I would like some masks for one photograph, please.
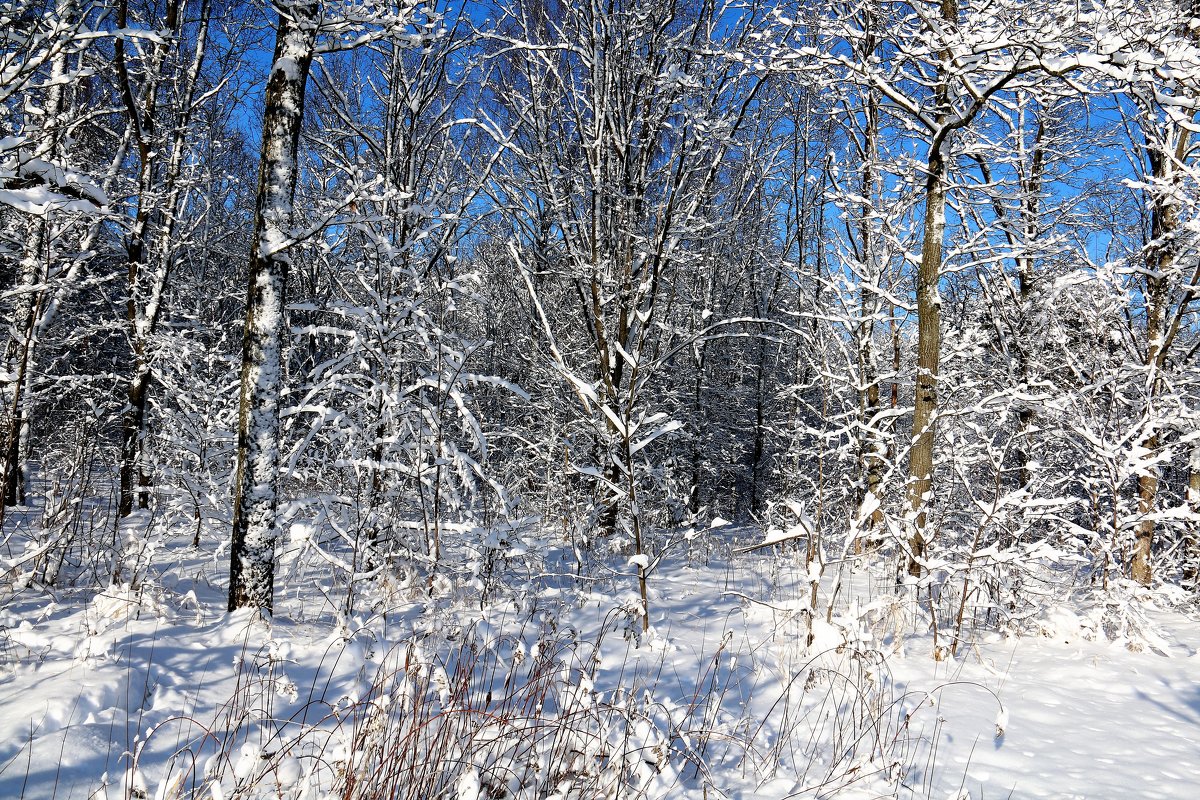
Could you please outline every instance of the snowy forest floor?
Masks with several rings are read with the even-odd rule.
[[[190,532],[165,543],[139,581],[99,592],[5,587],[0,612],[0,798],[349,797],[675,797],[1194,798],[1200,795],[1200,628],[1186,603],[1167,592],[1122,595],[1139,621],[1137,638],[1109,641],[1094,604],[1059,605],[1044,612],[1028,637],[982,632],[954,658],[934,661],[931,633],[917,632],[911,602],[896,593],[890,576],[860,563],[837,596],[830,622],[809,623],[807,577],[800,555],[780,548],[730,555],[761,532],[730,528],[711,534],[660,567],[650,578],[651,632],[642,635],[634,608],[634,582],[619,558],[594,560],[588,571],[605,577],[580,580],[569,567],[569,549],[543,551],[538,574],[510,568],[485,600],[457,585],[427,587],[377,579],[348,591],[329,584],[329,569],[284,552],[274,618],[224,610],[226,558],[214,526],[201,549],[191,549]],[[821,591],[821,609],[828,607],[832,569]]]

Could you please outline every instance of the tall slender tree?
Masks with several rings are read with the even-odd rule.
[[[115,50],[118,81],[138,159],[136,203],[126,241],[126,321],[134,361],[126,390],[128,406],[122,420],[119,477],[118,516],[128,516],[134,508],[136,483],[146,484],[147,477],[138,475],[152,379],[150,343],[162,317],[164,297],[175,256],[174,239],[187,197],[182,180],[194,105],[206,53],[211,0],[201,0],[194,27],[186,33],[180,0],[169,0],[164,10],[158,39],[149,49],[138,84],[133,83],[124,38],[116,39]],[[123,30],[130,28],[127,0],[119,0],[116,25]],[[178,61],[178,79],[167,90],[161,85],[173,61]]]
[[[260,167],[250,263],[242,357],[229,594],[229,610],[249,606],[271,610],[273,597],[279,443],[279,406],[285,326],[285,296],[292,239],[293,202],[299,169],[297,161],[308,76],[316,50],[320,6],[312,0],[293,0],[279,7],[274,54],[265,94]]]
[[[940,290],[946,264],[947,199],[952,189],[952,173],[958,158],[955,141],[986,115],[998,97],[1041,79],[1046,73],[1071,70],[1082,27],[1047,11],[1043,14],[1007,5],[1001,14],[989,4],[951,0],[923,0],[913,3],[880,3],[875,0],[862,0],[836,12],[827,60],[846,77],[880,94],[882,112],[919,132],[923,146],[923,212],[920,253],[914,274],[917,336],[915,385],[912,422],[912,445],[909,451],[907,494],[911,518],[908,572],[920,576],[929,539],[928,516],[935,489],[935,448],[938,420],[942,301]],[[848,43],[853,53],[861,53],[867,41],[880,34],[880,26],[889,33],[884,58],[856,58],[846,55],[840,43]]]
[[[1147,586],[1153,578],[1152,556],[1156,529],[1155,514],[1160,480],[1158,463],[1164,441],[1157,408],[1167,390],[1172,351],[1199,299],[1200,265],[1189,265],[1183,256],[1195,235],[1187,226],[1189,210],[1199,186],[1196,173],[1195,98],[1200,97],[1200,73],[1195,70],[1200,51],[1200,6],[1190,0],[1181,0],[1146,16],[1150,34],[1166,57],[1171,76],[1165,83],[1160,70],[1148,69],[1128,89],[1137,111],[1137,126],[1142,140],[1138,145],[1145,168],[1143,179],[1149,219],[1149,238],[1143,253],[1144,263],[1133,272],[1143,304],[1145,342],[1142,357],[1145,374],[1145,434],[1139,444],[1145,454],[1137,478],[1138,510],[1142,518],[1137,527],[1130,569],[1131,578]]]

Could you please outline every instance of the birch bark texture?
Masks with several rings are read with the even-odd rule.
[[[316,48],[319,12],[318,3],[303,1],[280,4],[273,63],[266,89],[254,232],[251,248],[242,357],[228,610],[246,607],[272,610],[273,598],[279,444],[279,414],[286,291],[294,198],[298,171],[297,159],[307,79]]]
[[[17,298],[11,319],[5,363],[9,412],[5,434],[2,470],[3,508],[24,504],[27,478],[26,448],[29,421],[28,394],[37,336],[37,321],[44,294],[39,288],[51,261],[50,210],[32,215],[28,219],[25,246],[17,274]],[[57,162],[63,150],[62,119],[65,108],[65,85],[69,69],[70,48],[60,45],[50,60],[50,84],[40,116],[41,123],[30,131],[33,140],[32,157]],[[78,11],[75,0],[57,0],[54,12],[66,30],[73,30],[78,24]]]

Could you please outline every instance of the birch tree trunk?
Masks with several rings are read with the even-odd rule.
[[[11,325],[9,351],[9,414],[4,445],[3,486],[3,506],[8,507],[23,504],[25,497],[26,470],[21,445],[22,433],[27,417],[27,388],[35,338],[34,332],[39,296],[37,285],[43,272],[43,253],[47,251],[48,225],[44,218],[34,217],[29,222],[26,245],[20,264],[16,302]]]
[[[28,429],[29,381],[36,341],[38,311],[43,299],[39,286],[51,265],[51,229],[48,209],[43,216],[32,216],[29,220],[26,243],[18,273],[18,290],[11,322],[8,356],[9,414],[3,450],[3,507],[14,506],[24,502],[27,476],[23,440],[27,439]],[[65,89],[69,51],[66,47],[58,50],[51,62],[50,81],[41,126],[42,139],[34,145],[33,157],[54,160],[61,154],[61,126],[65,103]],[[77,23],[76,0],[57,0],[55,13],[65,28],[72,29]]]
[[[254,232],[250,262],[240,384],[240,400],[230,573],[229,610],[248,606],[272,610],[273,590],[279,443],[279,397],[281,380],[284,309],[294,197],[298,171],[297,158],[307,80],[316,45],[318,3],[302,0],[281,8],[272,69],[267,82]]]

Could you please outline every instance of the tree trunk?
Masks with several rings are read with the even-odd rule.
[[[27,421],[27,394],[30,365],[35,338],[34,333],[39,298],[36,287],[40,279],[42,251],[48,233],[46,219],[33,217],[30,222],[26,249],[21,262],[12,325],[13,338],[10,344],[10,396],[9,417],[4,443],[3,488],[3,503],[6,508],[24,503],[25,470],[21,445],[22,431]]]
[[[1046,156],[1045,144],[1047,111],[1043,110],[1039,116],[1028,179],[1023,187],[1021,206],[1023,214],[1024,246],[1029,247],[1038,239],[1040,231],[1040,201]],[[1016,339],[1015,357],[1021,389],[1028,394],[1031,376],[1029,339],[1032,333],[1031,317],[1035,298],[1035,275],[1033,259],[1023,254],[1018,260],[1018,282],[1020,311],[1018,319],[1021,329]],[[1026,401],[1022,401],[1018,414],[1018,430],[1016,455],[1019,465],[1019,487],[1027,490],[1033,479],[1028,439],[1037,413]]]
[[[1148,339],[1146,362],[1149,371],[1147,393],[1147,412],[1150,433],[1141,443],[1147,455],[1151,456],[1158,448],[1160,443],[1153,418],[1155,402],[1160,391],[1162,358],[1164,354],[1164,327],[1166,312],[1166,279],[1160,276],[1148,278],[1147,303],[1147,327]],[[1156,526],[1152,516],[1155,508],[1159,481],[1156,467],[1152,464],[1141,467],[1137,479],[1138,509],[1141,518],[1136,529],[1134,550],[1130,567],[1130,576],[1141,585],[1149,585],[1153,577],[1151,558]],[[1160,271],[1170,266],[1170,253],[1162,252],[1156,258]],[[1165,217],[1167,221],[1174,221],[1174,213],[1155,215]],[[1169,235],[1172,227],[1160,230],[1160,235]]]
[[[701,344],[696,347],[694,361],[695,377],[692,389],[692,434],[690,458],[690,488],[688,502],[688,511],[693,515],[698,515],[700,508],[702,476],[703,472],[704,441],[707,429],[707,419],[702,406],[706,358],[706,344]]]
[[[133,510],[137,471],[140,458],[142,432],[144,428],[150,378],[149,367],[138,357],[135,375],[127,391],[128,408],[122,418],[121,445],[121,460],[119,472],[118,516],[123,517],[129,516]]]
[[[865,480],[864,491],[859,503],[871,502],[875,506],[865,521],[869,531],[883,522],[882,502],[886,447],[881,440],[879,429],[880,389],[874,342],[875,319],[880,303],[877,286],[881,278],[871,217],[877,198],[877,182],[874,170],[878,149],[879,122],[878,93],[871,89],[866,99],[862,153],[863,159],[860,190],[863,200],[859,219],[860,253],[865,281],[859,291],[858,356],[863,387],[860,399],[861,427],[860,436],[860,457]],[[869,59],[877,46],[872,36],[865,44],[864,55]],[[874,27],[874,16],[869,13],[865,23],[871,31]]]
[[[1190,452],[1189,465],[1189,479],[1186,497],[1193,519],[1189,520],[1185,534],[1184,559],[1185,566],[1183,580],[1183,585],[1194,590],[1200,589],[1200,535],[1197,531],[1195,517],[1200,514],[1200,446],[1194,446]]]
[[[920,576],[929,536],[926,529],[928,504],[932,495],[936,416],[938,404],[937,387],[940,357],[940,307],[939,284],[942,266],[948,167],[943,150],[951,133],[945,126],[949,108],[950,76],[946,71],[953,55],[948,49],[941,52],[938,83],[935,88],[936,109],[936,126],[931,139],[926,178],[922,253],[918,269],[916,290],[918,329],[912,444],[910,454],[908,496],[913,515],[913,527],[910,542],[909,575]],[[958,13],[957,0],[941,0],[941,17],[948,24],[956,24]]]
[[[1156,402],[1163,388],[1163,375],[1170,347],[1179,328],[1174,319],[1168,331],[1168,304],[1172,302],[1168,275],[1174,267],[1178,252],[1177,234],[1180,222],[1178,202],[1169,190],[1179,181],[1177,166],[1183,163],[1192,134],[1180,125],[1173,133],[1174,146],[1165,146],[1161,152],[1148,147],[1150,168],[1156,190],[1151,199],[1151,241],[1155,243],[1148,258],[1149,271],[1145,288],[1147,345],[1145,359],[1147,382],[1146,416],[1149,430],[1141,445],[1150,457],[1161,444],[1153,416]],[[1154,577],[1151,559],[1156,527],[1152,517],[1156,504],[1159,479],[1156,465],[1149,464],[1140,468],[1137,480],[1138,508],[1141,519],[1136,529],[1134,550],[1130,566],[1130,577],[1143,585],[1149,585]],[[1175,313],[1177,320],[1191,303],[1192,290],[1188,290]]]
[[[24,503],[25,497],[26,469],[22,439],[28,435],[29,375],[33,361],[41,293],[38,285],[50,267],[50,228],[47,216],[30,218],[25,251],[19,268],[18,289],[12,321],[12,339],[9,346],[10,401],[8,426],[5,432],[3,460],[3,507]],[[54,160],[60,156],[68,55],[68,48],[64,47],[54,57],[51,64],[51,80],[40,126],[44,138],[33,142],[34,156]],[[54,12],[65,29],[73,28],[77,15],[76,0],[57,0]]]
[[[1158,478],[1156,472],[1152,469],[1138,476],[1137,485],[1139,514],[1143,516],[1136,529],[1135,544],[1131,568],[1131,578],[1143,585],[1149,585],[1154,577],[1151,562],[1151,554],[1155,531],[1155,523],[1149,516],[1154,510],[1158,487]],[[1152,436],[1143,444],[1149,451],[1158,447],[1158,436]]]
[[[293,218],[293,203],[298,171],[297,159],[307,78],[315,49],[318,8],[314,1],[293,2],[287,12],[279,15],[273,64],[266,90],[254,234],[250,263],[240,385],[240,400],[230,574],[229,610],[248,606],[272,609],[278,472],[279,396],[281,383],[284,301],[289,263],[287,249]]]
[[[134,224],[127,243],[127,284],[126,319],[133,351],[133,368],[126,391],[128,407],[122,419],[118,506],[118,516],[125,517],[132,513],[136,492],[144,509],[148,504],[148,478],[141,466],[142,447],[153,374],[150,367],[149,338],[157,327],[163,297],[171,270],[173,240],[181,197],[180,178],[193,99],[204,57],[211,2],[206,0],[200,6],[196,50],[189,69],[183,78],[186,87],[170,142],[170,154],[164,175],[155,176],[156,155],[164,143],[155,140],[158,117],[158,88],[170,46],[166,40],[154,46],[138,105],[136,101],[125,64],[124,42],[117,40],[118,73],[129,122],[139,151],[139,189]],[[173,42],[181,40],[180,0],[172,0],[166,6],[164,27],[174,33]],[[157,210],[163,217],[156,250],[147,247],[151,215]],[[149,292],[142,296],[142,274],[148,262],[152,263]],[[126,28],[126,3],[120,3],[118,25]]]
[[[913,443],[910,454],[908,496],[913,515],[913,528],[910,544],[912,551],[908,566],[909,575],[920,576],[928,538],[926,530],[928,504],[932,489],[934,444],[936,431],[937,389],[940,355],[940,302],[938,287],[941,272],[943,240],[945,228],[946,164],[940,152],[934,152],[930,157],[926,182],[926,202],[922,254],[917,276],[917,300],[918,334],[913,425]]]

